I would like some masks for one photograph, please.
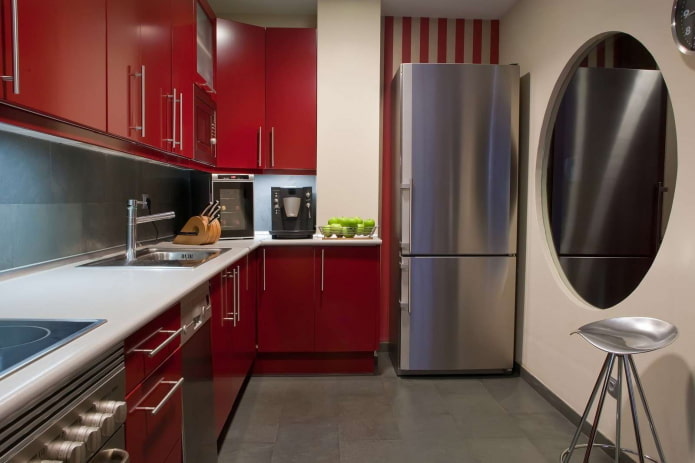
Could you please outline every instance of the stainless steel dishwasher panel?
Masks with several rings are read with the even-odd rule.
[[[210,322],[211,310],[208,284],[206,283],[192,292],[181,301],[181,320],[184,328],[182,338],[182,365],[184,381],[182,390],[183,394],[183,461],[189,463],[217,463],[217,445],[214,424],[213,374],[211,352],[211,331]]]

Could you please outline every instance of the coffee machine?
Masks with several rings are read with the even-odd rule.
[[[292,239],[311,238],[315,232],[315,207],[311,187],[271,187],[271,234],[273,239]]]

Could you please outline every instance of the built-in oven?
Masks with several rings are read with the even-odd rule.
[[[245,239],[254,237],[254,174],[234,174],[230,173],[214,174],[196,172],[192,177],[193,208],[195,212],[202,209],[209,201],[219,201],[220,211],[221,239]]]
[[[0,423],[0,463],[31,463],[40,461],[79,463],[126,463],[131,460],[125,449],[124,424],[127,413],[125,399],[125,378],[123,346],[118,345],[88,365],[79,373],[48,389],[26,406]]]

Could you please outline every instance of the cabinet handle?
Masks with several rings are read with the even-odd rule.
[[[238,308],[237,303],[237,292],[238,276],[237,269],[234,269],[233,274],[233,284],[232,282],[233,288],[233,312],[232,314],[234,323],[233,326],[236,327],[237,325],[237,312]]]
[[[271,127],[270,140],[271,138],[271,167],[274,167],[275,163],[274,150],[275,139],[274,134],[274,127]]]
[[[12,14],[12,42],[13,64],[13,76],[1,76],[2,81],[13,81],[13,94],[20,94],[20,81],[19,58],[19,36],[18,13],[18,0],[12,0],[11,4]]]
[[[128,352],[134,352],[143,353],[147,354],[149,358],[152,358],[161,352],[163,349],[180,335],[183,329],[184,328],[180,328],[174,331],[170,330],[165,330],[161,328],[156,331],[144,339],[136,346]],[[170,334],[170,336],[154,349],[141,349],[138,347],[159,333]]]
[[[321,256],[321,292],[325,291],[324,290],[324,266],[325,254],[325,250],[322,249]]]
[[[246,291],[248,291],[249,287],[249,255],[247,252],[246,259]]]
[[[258,133],[258,146],[257,155],[258,167],[261,167],[262,159],[262,126],[259,126]]]
[[[130,457],[127,451],[120,449],[107,449],[99,452],[96,456],[95,460],[100,461],[110,462],[117,463],[130,463]]]
[[[177,118],[177,113],[176,109],[177,103],[177,89],[173,87],[173,94],[169,95],[165,95],[172,100],[172,138],[164,138],[163,141],[172,143],[172,150],[176,149],[177,142],[176,140]]]
[[[263,249],[263,291],[266,291],[266,251],[267,250]]]
[[[181,386],[184,382],[184,378],[181,378],[177,381],[170,381],[162,380],[149,391],[143,398],[143,400],[148,396],[160,385],[165,384],[169,385],[173,385],[169,392],[163,397],[159,404],[153,407],[146,407],[136,406],[132,411],[150,411],[151,415],[156,415],[164,406]]]
[[[179,93],[179,140],[178,144],[180,150],[183,150],[183,141],[184,137],[183,136],[184,131],[183,128],[183,93]]]
[[[146,135],[146,65],[141,65],[141,117],[142,117],[141,132],[143,139]]]
[[[240,322],[240,306],[241,308],[240,299],[240,279],[241,275],[240,270],[240,266],[237,266],[237,270],[239,278],[237,278],[236,285],[237,308],[236,314],[237,322]]]

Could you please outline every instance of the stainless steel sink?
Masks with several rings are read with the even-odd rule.
[[[152,248],[145,248],[137,251],[135,259],[131,262],[127,262],[124,255],[107,258],[81,265],[83,266],[117,266],[140,267],[169,268],[194,268],[218,256],[230,249],[174,249]]]

